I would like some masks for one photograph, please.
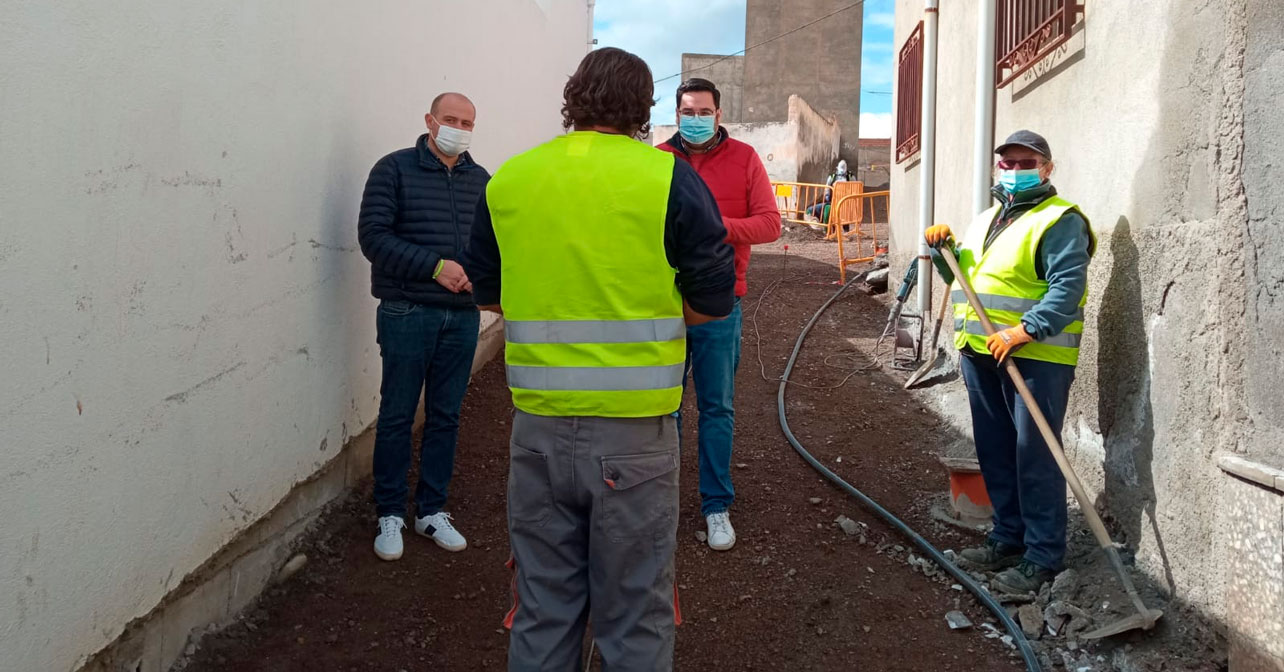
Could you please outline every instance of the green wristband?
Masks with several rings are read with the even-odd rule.
[[[436,280],[442,271],[444,264],[444,259],[439,261],[432,275],[432,279]]]

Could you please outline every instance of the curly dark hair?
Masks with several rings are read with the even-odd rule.
[[[650,69],[640,57],[618,48],[606,47],[591,52],[582,60],[577,70],[569,79],[564,89],[564,104],[561,110],[564,128],[599,126],[609,127],[631,136],[641,136],[650,131],[650,111],[653,105],[654,85]]]

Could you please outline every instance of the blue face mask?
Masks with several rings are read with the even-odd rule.
[[[1040,185],[1042,182],[1038,169],[1031,169],[1027,170],[999,170],[999,183],[1011,194],[1030,189]]]
[[[714,137],[717,130],[714,115],[704,116],[694,116],[680,115],[679,120],[679,133],[686,142],[699,145],[707,142]]]

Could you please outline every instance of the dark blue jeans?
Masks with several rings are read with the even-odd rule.
[[[727,511],[734,501],[734,490],[731,477],[731,458],[734,435],[734,384],[741,353],[742,314],[738,298],[731,314],[724,319],[690,327],[687,333],[687,370],[695,386],[698,414],[698,443],[699,485],[702,501],[702,515]],[[680,410],[676,415],[681,438],[682,417]]]
[[[988,355],[966,354],[959,359],[969,396],[975,442],[980,466],[994,510],[992,539],[1006,544],[1025,547],[1025,560],[1058,572],[1063,568],[1066,544],[1067,510],[1065,479],[1008,374]],[[1016,363],[1039,407],[1059,440],[1075,370],[1074,366],[1017,358]]]
[[[373,457],[374,497],[378,516],[406,515],[407,477],[412,457],[412,427],[422,391],[424,400],[425,422],[420,453],[420,476],[415,495],[416,515],[421,517],[439,512],[445,504],[449,482],[453,472],[460,409],[467,387],[478,337],[479,314],[476,309],[442,308],[401,301],[382,301],[377,311],[377,331],[382,360],[381,397]]]

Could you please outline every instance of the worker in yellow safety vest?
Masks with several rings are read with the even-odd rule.
[[[480,308],[505,315],[507,378],[516,410],[510,448],[508,516],[515,600],[510,615],[509,671],[579,669],[584,629],[589,621],[606,670],[672,670],[674,627],[679,619],[673,571],[678,519],[678,435],[674,416],[681,399],[688,326],[728,316],[734,307],[734,256],[714,198],[691,165],[636,139],[647,131],[653,92],[652,73],[639,56],[605,47],[588,54],[564,88],[563,125],[572,131],[508,160],[492,178],[478,207],[464,264]]]
[[[992,585],[1002,592],[1021,594],[1037,590],[1064,567],[1067,511],[1064,478],[1025,405],[999,363],[1009,356],[1017,359],[1021,374],[1055,433],[1060,434],[1083,335],[1088,266],[1096,246],[1096,236],[1078,206],[1060,196],[1049,180],[1054,168],[1051,151],[1044,137],[1025,130],[1014,133],[996,151],[998,184],[992,190],[998,204],[979,214],[957,245],[948,226],[931,226],[924,235],[934,250],[949,244],[997,332],[989,337],[939,253],[934,252],[935,265],[952,288],[955,337],[969,398],[978,460],[994,510],[994,527],[983,547],[964,550],[960,557],[975,569],[999,572]]]

